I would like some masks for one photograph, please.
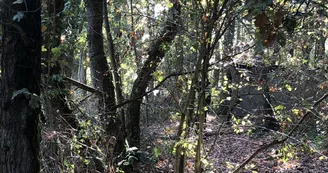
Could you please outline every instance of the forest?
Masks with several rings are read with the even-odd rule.
[[[131,0],[0,0],[0,173],[195,173],[324,173],[328,171],[328,0]]]

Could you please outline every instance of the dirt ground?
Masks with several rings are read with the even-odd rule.
[[[266,133],[257,137],[253,135],[241,134],[236,134],[230,126],[224,126],[220,129],[220,133],[217,133],[218,127],[220,126],[215,116],[208,116],[207,121],[207,126],[206,131],[209,136],[204,137],[203,156],[208,154],[204,168],[204,172],[209,173],[225,173],[232,172],[256,150],[263,145],[272,141],[275,135],[271,133]],[[288,140],[285,144],[272,147],[260,153],[247,164],[240,172],[247,173],[328,173],[328,161],[326,151],[304,151],[303,145],[297,145]],[[173,172],[174,158],[172,153],[175,140],[174,134],[175,134],[178,124],[176,120],[170,120],[157,125],[153,125],[148,127],[144,126],[142,132],[146,145],[141,149],[149,152],[154,159],[148,163],[144,162],[140,164],[137,172],[162,173],[169,173]],[[194,159],[188,159],[185,169],[185,173],[192,173],[194,168]],[[191,144],[195,144],[197,138],[195,133],[189,140]],[[193,150],[191,145],[190,151]]]

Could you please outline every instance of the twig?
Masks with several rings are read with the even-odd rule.
[[[207,158],[213,149],[215,144],[216,144],[217,139],[218,140],[222,126],[226,123],[224,122],[222,122],[219,126],[218,130],[216,131],[215,138],[211,146],[210,147],[210,148],[206,154],[204,158],[204,159],[208,159]],[[206,135],[204,136],[210,136],[208,135],[204,134]]]

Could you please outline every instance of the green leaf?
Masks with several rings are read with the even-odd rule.
[[[123,160],[119,162],[118,165],[119,166],[124,165],[122,164],[126,161],[124,160]]]
[[[192,52],[196,52],[196,50],[192,45],[190,48],[191,53]]]
[[[133,165],[134,161],[138,160],[136,157],[132,156],[131,155],[128,159],[128,163],[131,165]]]
[[[157,71],[153,73],[153,77],[158,81],[161,82],[164,78],[164,73],[161,71]]]
[[[14,4],[21,4],[25,1],[21,0],[17,0],[12,3]]]
[[[168,8],[172,8],[174,4],[170,2],[171,3],[167,3],[166,5]]]
[[[52,48],[51,51],[54,55],[56,57],[60,56],[61,50],[59,47],[54,47],[56,48]]]
[[[300,111],[299,109],[293,109],[292,112],[296,115],[298,115]]]
[[[124,69],[128,69],[128,65],[124,63],[121,63],[121,68]]]
[[[46,52],[47,50],[43,44],[42,48],[42,52]]]
[[[134,151],[139,149],[136,147],[130,147],[130,149],[129,147],[127,151],[129,152],[130,151]]]
[[[308,63],[308,60],[304,59],[302,61],[303,65],[304,64]]]
[[[85,123],[89,126],[91,125],[91,121],[89,120]]]
[[[24,13],[22,12],[17,12],[16,15],[13,16],[13,20],[19,22],[20,22],[20,20],[24,17]]]
[[[207,159],[203,159],[201,160],[205,167],[208,165],[209,165],[209,161]]]
[[[161,153],[159,148],[155,147],[154,146],[153,151],[155,156],[157,159],[160,154]]]
[[[90,162],[90,160],[86,159],[83,160],[84,164],[88,165]]]
[[[280,111],[286,109],[286,107],[282,105],[279,105],[275,107],[274,110],[276,111]]]
[[[13,92],[13,95],[11,99],[13,100],[14,98],[21,94],[25,94],[23,95],[27,96],[31,94],[28,90],[27,88],[23,88],[19,90]]]
[[[41,104],[41,100],[40,100],[39,96],[35,95],[37,94],[32,94],[29,102],[29,106],[33,109],[35,109],[39,108]]]
[[[292,87],[288,84],[286,84],[285,87],[289,92],[292,91]]]

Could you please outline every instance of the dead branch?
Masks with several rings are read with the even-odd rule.
[[[102,95],[106,94],[105,95],[107,94],[101,91],[86,85],[75,80],[68,77],[63,77],[64,82],[66,82],[71,84],[79,88],[89,92],[101,95]]]

